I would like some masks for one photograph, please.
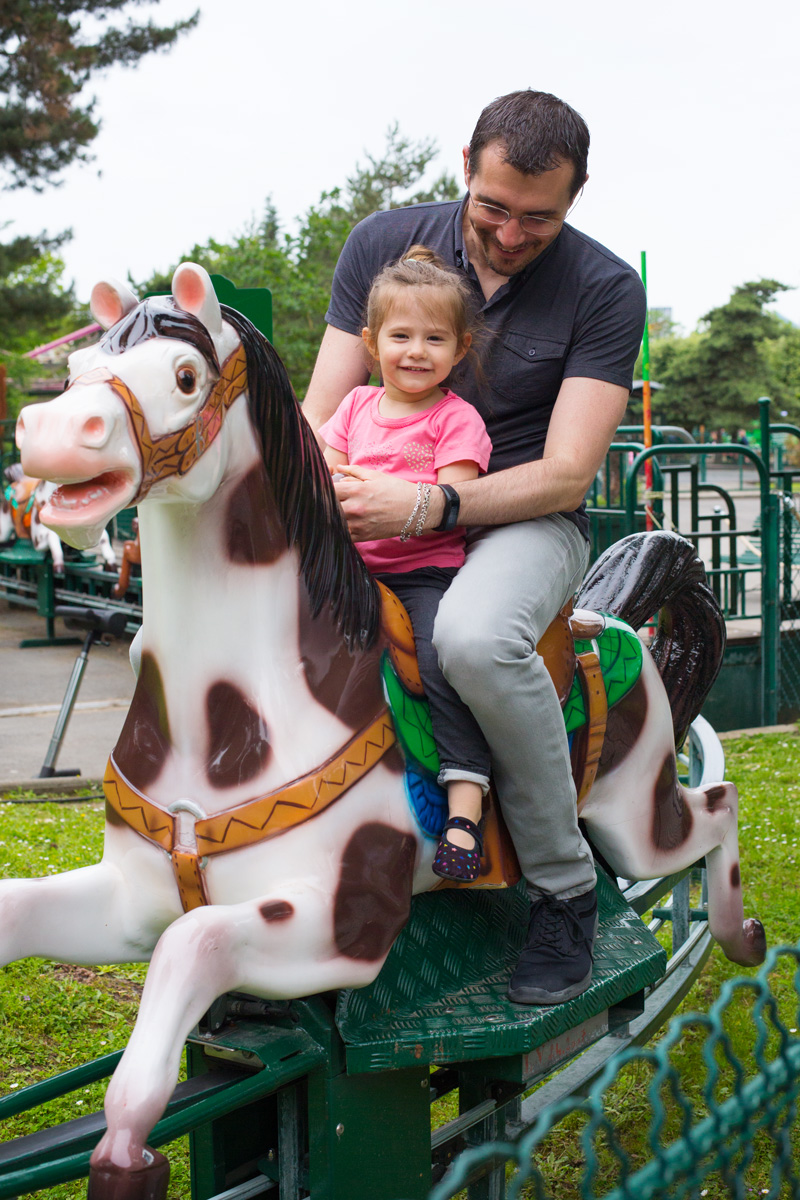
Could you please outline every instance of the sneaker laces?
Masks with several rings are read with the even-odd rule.
[[[549,896],[543,896],[532,904],[529,929],[532,933],[535,923],[537,938],[540,946],[549,946],[561,954],[576,952],[575,942],[587,944],[588,939],[580,919],[569,902]]]

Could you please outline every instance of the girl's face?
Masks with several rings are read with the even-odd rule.
[[[436,306],[432,289],[426,289],[426,293],[435,303],[423,305],[410,287],[394,299],[375,338],[364,328],[363,335],[370,353],[379,361],[384,385],[388,394],[411,403],[421,403],[435,390],[467,352],[471,339],[468,333],[460,344],[442,306]]]

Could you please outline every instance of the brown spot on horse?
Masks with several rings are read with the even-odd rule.
[[[738,862],[732,865],[730,872],[730,883],[733,888],[740,888],[741,884],[740,875],[740,867]]]
[[[335,943],[339,953],[348,958],[364,961],[377,961],[386,954],[405,923],[409,914],[416,849],[415,837],[382,823],[375,822],[362,825],[351,837],[344,851],[339,882],[334,901],[333,918]]]
[[[249,781],[262,772],[271,752],[267,728],[261,715],[235,686],[225,681],[219,681],[210,687],[206,701],[206,710],[209,744],[206,772],[209,783],[216,788],[232,787]]]
[[[597,772],[597,779],[621,765],[634,748],[640,736],[647,717],[648,701],[644,680],[640,677],[632,688],[608,713],[606,733]]]
[[[144,791],[158,778],[171,748],[171,735],[162,678],[158,664],[152,652],[143,652],[139,676],[131,705],[114,752],[114,758],[123,775],[140,791]]]
[[[720,785],[716,785],[706,789],[705,793],[706,799],[706,807],[708,812],[714,812],[718,808],[719,804],[724,798],[726,794],[726,790],[724,786]]]
[[[369,723],[384,706],[379,669],[382,647],[378,643],[368,650],[349,649],[327,605],[314,619],[310,616],[311,605],[302,579],[299,591],[299,638],[301,659],[308,687],[315,699],[352,729],[360,729]]]
[[[258,465],[245,475],[233,489],[228,502],[226,517],[227,523],[227,553],[231,563],[244,565],[268,565],[278,560],[288,550],[285,534],[279,519],[272,490],[263,467]]]
[[[295,911],[293,905],[287,901],[278,900],[279,901],[266,902],[260,906],[259,911],[262,917],[267,923],[284,921],[292,917]]]
[[[682,795],[679,785],[674,755],[668,754],[665,758],[655,784],[654,795],[654,810],[652,831],[653,841],[657,849],[667,851],[674,850],[685,842],[692,828],[693,820],[692,814]]]

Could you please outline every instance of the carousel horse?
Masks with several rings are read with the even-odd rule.
[[[50,551],[55,573],[60,576],[64,571],[64,549],[61,540],[54,531],[42,523],[40,516],[41,510],[49,500],[56,489],[56,484],[25,475],[19,463],[6,467],[5,473],[7,481],[0,510],[0,544],[15,538],[16,542],[29,540],[36,551],[43,552]],[[108,533],[104,528],[96,546],[92,548],[108,567],[116,568],[116,558]]]
[[[90,1196],[164,1196],[169,1164],[145,1143],[175,1087],[184,1039],[219,995],[231,990],[284,999],[372,982],[409,914],[411,896],[441,883],[430,869],[447,802],[437,785],[409,624],[393,595],[373,582],[348,535],[326,467],[275,351],[243,316],[219,304],[205,270],[185,263],[175,272],[171,296],[138,301],[124,285],[97,284],[91,309],[106,331],[99,343],[70,356],[70,384],[61,398],[23,410],[17,436],[26,470],[59,484],[41,518],[76,547],[92,545],[116,511],[138,505],[145,600],[139,673],[131,708],[107,768],[105,848],[99,864],[44,879],[0,883],[0,955],[4,963],[29,954],[82,964],[151,960],[138,1019],[105,1097],[108,1127],[92,1158]],[[734,786],[685,789],[677,779],[673,720],[662,676],[669,682],[681,738],[718,669],[724,630],[690,544],[670,534],[655,542],[628,538],[588,579],[584,602],[606,611],[565,614],[553,625],[565,702],[586,826],[610,868],[627,877],[653,877],[687,867],[705,854],[710,878],[710,927],[730,958],[751,965],[764,959],[764,929],[743,917]],[[659,666],[614,612],[640,622],[663,607]],[[482,883],[510,862],[494,815],[495,838]],[[570,618],[579,654],[567,645]]]

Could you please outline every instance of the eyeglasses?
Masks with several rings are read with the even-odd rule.
[[[501,207],[477,201],[470,195],[470,201],[480,216],[486,223],[498,226],[506,224],[511,218],[511,214]],[[551,233],[559,228],[563,221],[556,221],[532,215],[525,215],[519,218],[520,227],[526,232],[532,233],[547,234]]]

